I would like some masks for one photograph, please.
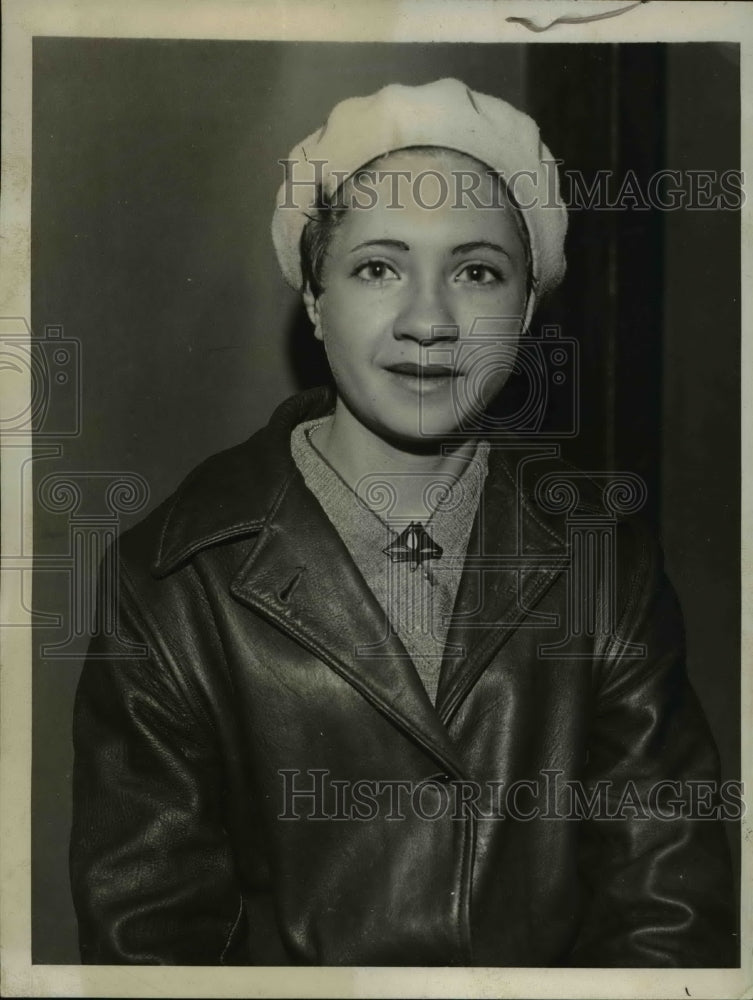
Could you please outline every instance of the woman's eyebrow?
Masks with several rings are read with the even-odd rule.
[[[403,241],[385,238],[383,239],[374,239],[363,242],[353,247],[349,252],[352,253],[363,248],[373,246],[386,246],[405,251],[409,251],[409,245]]]
[[[462,244],[453,248],[452,255],[458,255],[482,248],[490,249],[502,254],[509,258],[511,257],[510,253],[497,243],[483,240],[479,241],[474,241]]]

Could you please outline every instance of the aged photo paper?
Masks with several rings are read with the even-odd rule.
[[[0,197],[0,436],[2,445],[0,623],[0,990],[5,996],[180,997],[753,997],[753,721],[751,571],[753,409],[751,403],[753,103],[753,3],[584,0],[75,0],[6,0],[2,10],[2,187]],[[560,456],[601,484],[606,510],[588,521],[589,539],[610,539],[616,513],[639,513],[659,541],[682,610],[687,669],[720,760],[720,813],[736,894],[735,967],[652,968],[605,959],[602,967],[466,964],[456,960],[349,963],[316,937],[269,965],[233,956],[244,904],[218,962],[88,960],[76,857],[91,828],[81,806],[75,823],[73,892],[68,853],[74,812],[74,702],[91,635],[98,631],[126,660],[140,656],[136,629],[112,612],[109,574],[121,535],[158,509],[201,461],[250,437],[286,398],[331,381],[313,307],[281,272],[288,235],[270,232],[276,201],[288,180],[289,153],[307,135],[313,161],[327,129],[317,131],[335,104],[397,83],[414,88],[449,78],[463,81],[471,94],[500,97],[536,120],[559,168],[559,189],[569,216],[564,281],[541,305],[508,393],[512,408],[529,375],[543,389],[513,429],[548,456]],[[441,559],[442,547],[412,520],[393,545],[394,561]],[[328,742],[306,712],[292,719],[272,705],[263,711],[284,735]],[[303,774],[280,770],[280,809],[294,821]],[[559,516],[581,487],[576,473],[541,501]],[[533,601],[521,582],[516,599],[544,629],[558,623]],[[535,900],[515,911],[533,940],[541,924]],[[341,851],[356,872],[374,861],[347,842]],[[301,583],[303,555],[290,565],[283,604]],[[585,527],[580,514],[567,521],[573,547]],[[305,964],[308,947],[334,957],[328,964]],[[708,787],[695,783],[695,808],[702,811]],[[496,281],[482,260],[472,281]],[[210,626],[225,641],[216,606]],[[168,573],[169,537],[160,550]],[[231,538],[216,531],[217,552]],[[515,724],[512,711],[493,731]],[[479,728],[494,717],[480,708]],[[673,871],[682,894],[686,873]]]

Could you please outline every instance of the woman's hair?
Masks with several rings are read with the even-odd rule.
[[[322,277],[326,256],[332,237],[346,210],[346,205],[338,203],[339,188],[330,199],[323,193],[321,185],[317,185],[317,193],[314,213],[309,218],[302,231],[300,241],[300,251],[301,269],[304,288],[308,288],[317,299],[323,290]]]
[[[342,196],[342,187],[357,179],[391,153],[387,153],[364,165],[331,195],[327,196],[318,184],[314,209],[302,231],[300,241],[300,260],[304,288],[309,288],[316,299],[324,289],[322,276],[331,239],[347,210],[346,200]],[[522,216],[522,212],[504,178],[501,174],[467,154],[462,154],[477,165],[481,172],[497,178],[500,192],[511,209],[525,251],[527,276],[526,293],[530,294],[532,283],[532,262],[529,232]],[[440,155],[448,151],[442,147],[406,147],[431,155]]]

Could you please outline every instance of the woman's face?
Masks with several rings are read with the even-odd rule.
[[[308,291],[304,298],[318,338],[323,341],[339,396],[351,417],[383,439],[407,447],[420,447],[470,426],[505,383],[513,365],[526,306],[527,266],[525,247],[510,206],[498,196],[499,180],[485,173],[469,158],[455,152],[399,151],[379,161],[375,168],[389,174],[368,185],[377,195],[373,206],[349,208],[333,232],[322,274],[323,293],[316,299]],[[457,195],[459,187],[472,188],[471,169],[478,179],[474,199]],[[346,200],[355,194],[348,183],[343,192]],[[356,195],[363,206],[375,199]]]

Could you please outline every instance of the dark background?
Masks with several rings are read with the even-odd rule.
[[[52,473],[137,472],[149,484],[148,504],[119,522],[123,529],[164,498],[202,457],[247,437],[291,391],[320,382],[325,370],[295,295],[279,275],[268,230],[282,168],[276,163],[344,97],[370,93],[389,82],[415,84],[450,75],[523,108],[539,122],[544,140],[569,171],[634,170],[644,180],[659,168],[721,170],[739,167],[739,48],[730,44],[636,45],[333,44],[36,38],[33,75],[32,324],[37,338],[52,324],[80,342],[81,373],[76,385],[82,418],[79,435],[56,437],[72,400],[56,389],[36,451],[35,483]],[[739,596],[740,218],[734,211],[588,211],[571,212],[566,282],[533,323],[557,323],[580,347],[580,435],[564,445],[566,455],[583,468],[638,472],[650,487],[645,511],[663,537],[669,572],[678,590],[687,622],[689,672],[707,712],[721,752],[724,778],[739,778]],[[39,653],[42,644],[65,641],[70,624],[70,585],[65,566],[72,520],[37,503],[34,551],[63,562],[34,573],[34,609],[61,616],[60,627],[42,624],[36,630],[34,679],[33,832],[33,961],[63,964],[79,961],[66,865],[70,815],[71,709],[84,644],[72,642],[67,658]],[[44,457],[50,442],[63,445],[58,457]],[[739,863],[737,829],[729,834]]]

